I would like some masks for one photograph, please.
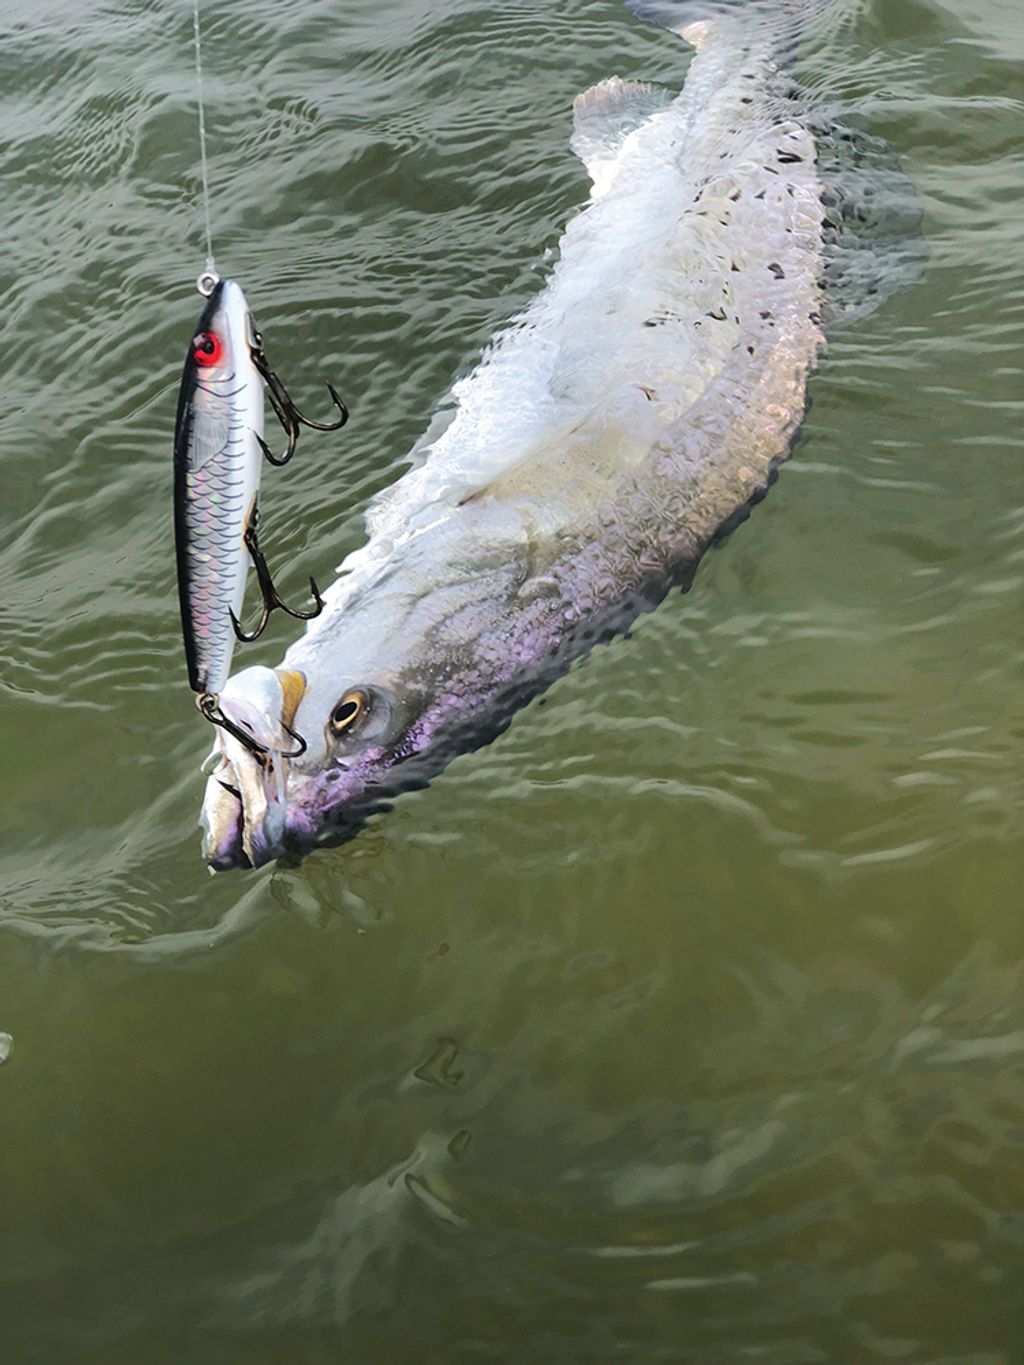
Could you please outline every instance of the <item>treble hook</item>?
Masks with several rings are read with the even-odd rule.
[[[250,351],[254,366],[265,382],[272,408],[288,438],[288,443],[284,455],[279,457],[274,455],[266,442],[258,435],[256,439],[265,456],[272,465],[281,466],[289,462],[295,452],[300,425],[319,431],[336,431],[346,424],[349,415],[347,407],[331,382],[326,381],[333,404],[341,414],[339,419],[332,423],[320,423],[307,418],[298,410],[277,374],[271,369],[264,352],[262,336],[252,323],[250,342]]]
[[[244,534],[243,541],[251,557],[262,599],[261,617],[255,629],[250,633],[245,632],[233,610],[228,608],[236,637],[240,642],[249,643],[255,641],[263,633],[273,609],[281,609],[297,620],[311,620],[323,611],[324,603],[314,578],[310,576],[310,589],[316,605],[313,610],[305,612],[291,608],[281,600],[274,585],[269,568],[258,544],[258,532],[259,516],[258,507],[254,505],[251,517]]]
[[[274,753],[281,758],[294,759],[305,753],[308,747],[303,738],[282,721],[282,728],[299,746],[293,751],[271,750],[268,746],[260,744],[253,735],[235,724],[223,713],[217,696],[210,693],[202,693],[196,697],[197,707],[209,722],[225,730],[239,741],[258,757],[270,753]]]

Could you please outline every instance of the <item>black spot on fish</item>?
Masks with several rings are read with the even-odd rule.
[[[772,314],[770,310],[767,310],[760,312],[759,316],[763,320],[772,318]]]
[[[707,313],[706,316],[714,320],[723,321],[727,320],[727,316],[725,312],[724,308],[720,308],[716,311]]]
[[[802,157],[789,152],[780,152],[778,154],[778,159],[781,164],[799,163],[803,161]]]
[[[731,202],[737,202],[740,200],[742,191],[738,187],[730,197]]]
[[[765,196],[765,191],[763,190],[759,192],[753,197],[759,200],[763,200]]]
[[[682,320],[677,312],[669,311],[664,311],[654,315],[645,321],[643,325],[646,327],[653,327],[662,326],[670,322],[678,322]]]
[[[781,266],[776,261],[768,264],[769,271],[778,279],[782,279],[785,278],[785,273]]]
[[[739,267],[734,260],[731,265],[731,272],[740,272],[740,267]]]
[[[748,345],[746,349],[749,355],[753,356],[755,349],[753,345]]]
[[[741,97],[740,102],[748,105],[752,103],[752,97]]]

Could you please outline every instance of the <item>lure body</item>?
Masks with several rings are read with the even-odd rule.
[[[186,356],[179,398],[174,448],[176,552],[181,616],[190,686],[196,693],[217,696],[229,675],[235,637],[233,617],[240,617],[249,558],[245,533],[254,525],[262,461],[263,381],[251,355],[255,331],[243,290],[232,280],[220,280],[213,287]]]

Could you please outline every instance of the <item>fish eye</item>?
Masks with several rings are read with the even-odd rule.
[[[217,335],[212,332],[201,332],[193,338],[193,352],[195,361],[202,366],[213,366],[219,364],[223,356],[223,346]]]
[[[369,704],[367,695],[359,689],[347,692],[331,713],[330,724],[332,730],[337,736],[349,729],[368,710]]]

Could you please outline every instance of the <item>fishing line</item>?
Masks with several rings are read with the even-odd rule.
[[[219,280],[213,252],[208,167],[202,69],[199,0],[194,0],[193,11],[194,46],[196,77],[196,86],[203,203],[206,246],[206,266],[197,279],[197,288],[201,294],[208,297]]]

